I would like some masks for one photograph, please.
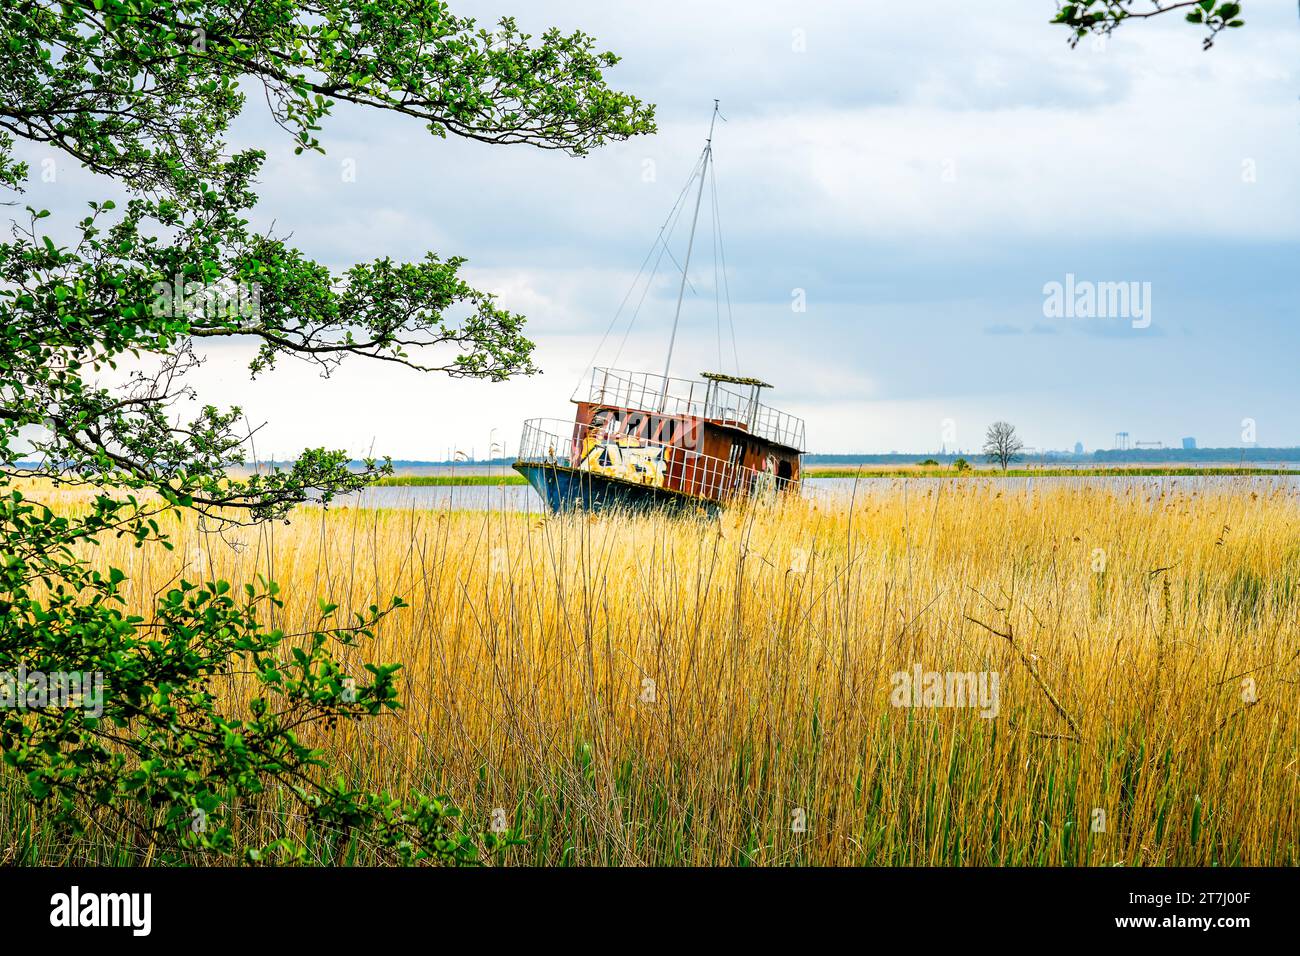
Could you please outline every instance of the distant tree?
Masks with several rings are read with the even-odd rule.
[[[940,464],[936,459],[932,458],[928,458],[923,460],[918,463],[919,466],[936,466]]]
[[[1057,13],[1052,22],[1067,25],[1073,32],[1070,42],[1073,48],[1087,35],[1108,36],[1124,22],[1131,19],[1147,19],[1179,11],[1183,12],[1185,21],[1204,26],[1208,33],[1203,40],[1203,49],[1211,49],[1218,34],[1226,28],[1240,28],[1245,23],[1240,18],[1242,3],[1219,0],[1120,0],[1073,0],[1059,5]],[[1131,9],[1139,2],[1139,10]]]
[[[982,451],[988,460],[997,464],[1005,471],[1010,463],[1021,458],[1024,444],[1017,435],[1014,426],[1004,421],[998,421],[989,426]]]
[[[963,457],[959,457],[953,461],[953,467],[957,472],[962,472],[970,469],[970,463]]]

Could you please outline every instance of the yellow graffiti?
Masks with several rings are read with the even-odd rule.
[[[655,487],[665,487],[670,450],[662,446],[652,446],[644,445],[634,438],[600,439],[588,436],[584,443],[583,453],[579,468],[593,473]]]

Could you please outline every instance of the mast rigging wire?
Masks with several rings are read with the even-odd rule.
[[[581,381],[593,367],[643,274],[647,264],[658,248],[659,253],[636,307],[630,318],[615,360],[620,356],[652,281],[664,254],[668,249],[667,241],[675,230],[680,214],[684,207],[683,201],[696,177],[703,157],[696,162],[663,223],[602,337],[581,375],[578,385],[581,387]]]
[[[684,287],[689,287],[693,295],[699,294],[682,264],[677,260],[669,246],[686,206],[685,201],[697,176],[701,177],[700,189],[704,187],[706,170],[710,196],[712,244],[714,264],[715,321],[719,369],[723,367],[721,304],[724,296],[735,371],[739,375],[740,367],[733,308],[731,302],[715,170],[707,165],[712,158],[712,128],[709,139],[682,187],[590,359],[579,379],[578,387],[596,362],[641,282],[645,280],[628,320],[614,357],[614,366],[619,362],[665,255],[676,268]],[[715,117],[721,115],[715,100]]]

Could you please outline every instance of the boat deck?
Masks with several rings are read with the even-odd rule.
[[[800,453],[805,450],[805,424],[803,420],[757,401],[759,389],[767,386],[758,380],[706,374],[699,380],[668,378],[658,374],[596,367],[584,395],[581,391],[574,394],[573,401],[641,410],[667,416],[699,419],[742,430],[754,436]]]

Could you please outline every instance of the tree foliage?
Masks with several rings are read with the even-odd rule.
[[[1053,22],[1063,24],[1072,29],[1071,46],[1076,46],[1080,40],[1090,35],[1107,36],[1128,20],[1143,20],[1170,14],[1181,14],[1187,22],[1203,26],[1206,31],[1202,48],[1210,50],[1218,34],[1224,30],[1243,26],[1241,3],[1224,0],[1072,0],[1060,5]]]
[[[289,635],[264,623],[280,598],[273,581],[237,594],[226,582],[180,580],[149,609],[125,607],[122,571],[100,566],[93,546],[108,535],[169,547],[167,521],[193,510],[217,524],[284,519],[297,504],[353,492],[392,467],[374,459],[355,471],[343,450],[309,449],[285,469],[233,477],[247,463],[252,432],[241,409],[197,405],[187,377],[200,361],[195,342],[238,337],[257,344],[251,375],[270,374],[285,356],[312,362],[326,375],[350,357],[389,362],[427,372],[496,380],[534,372],[523,320],[462,279],[460,257],[430,254],[414,264],[381,258],[335,274],[278,237],[249,227],[263,150],[229,151],[225,132],[254,93],[300,151],[324,151],[321,137],[336,103],[347,103],[412,116],[433,134],[582,154],[604,143],[653,130],[653,108],[607,86],[604,73],[618,61],[584,33],[527,35],[508,17],[489,30],[431,0],[67,0],[17,0],[0,8],[0,39],[8,62],[0,78],[0,185],[18,195],[31,174],[16,143],[57,151],[128,189],[126,202],[99,201],[61,234],[46,209],[28,206],[0,248],[0,673],[101,674],[106,684],[102,712],[43,706],[0,709],[5,766],[60,826],[79,832],[116,821],[182,858],[192,849],[231,851],[237,809],[273,786],[291,793],[311,825],[333,834],[355,835],[394,860],[471,861],[483,840],[471,839],[445,801],[354,792],[325,773],[321,753],[299,742],[303,727],[371,717],[398,707],[394,664],[347,674],[335,651],[364,638],[401,604],[364,609],[343,624],[323,598],[318,628]],[[34,472],[50,483],[85,487],[93,502],[85,512],[58,511],[13,480]],[[251,674],[259,691],[245,704],[221,698],[211,686],[236,670]],[[249,859],[302,859],[303,846],[287,839],[265,847],[243,847]]]

